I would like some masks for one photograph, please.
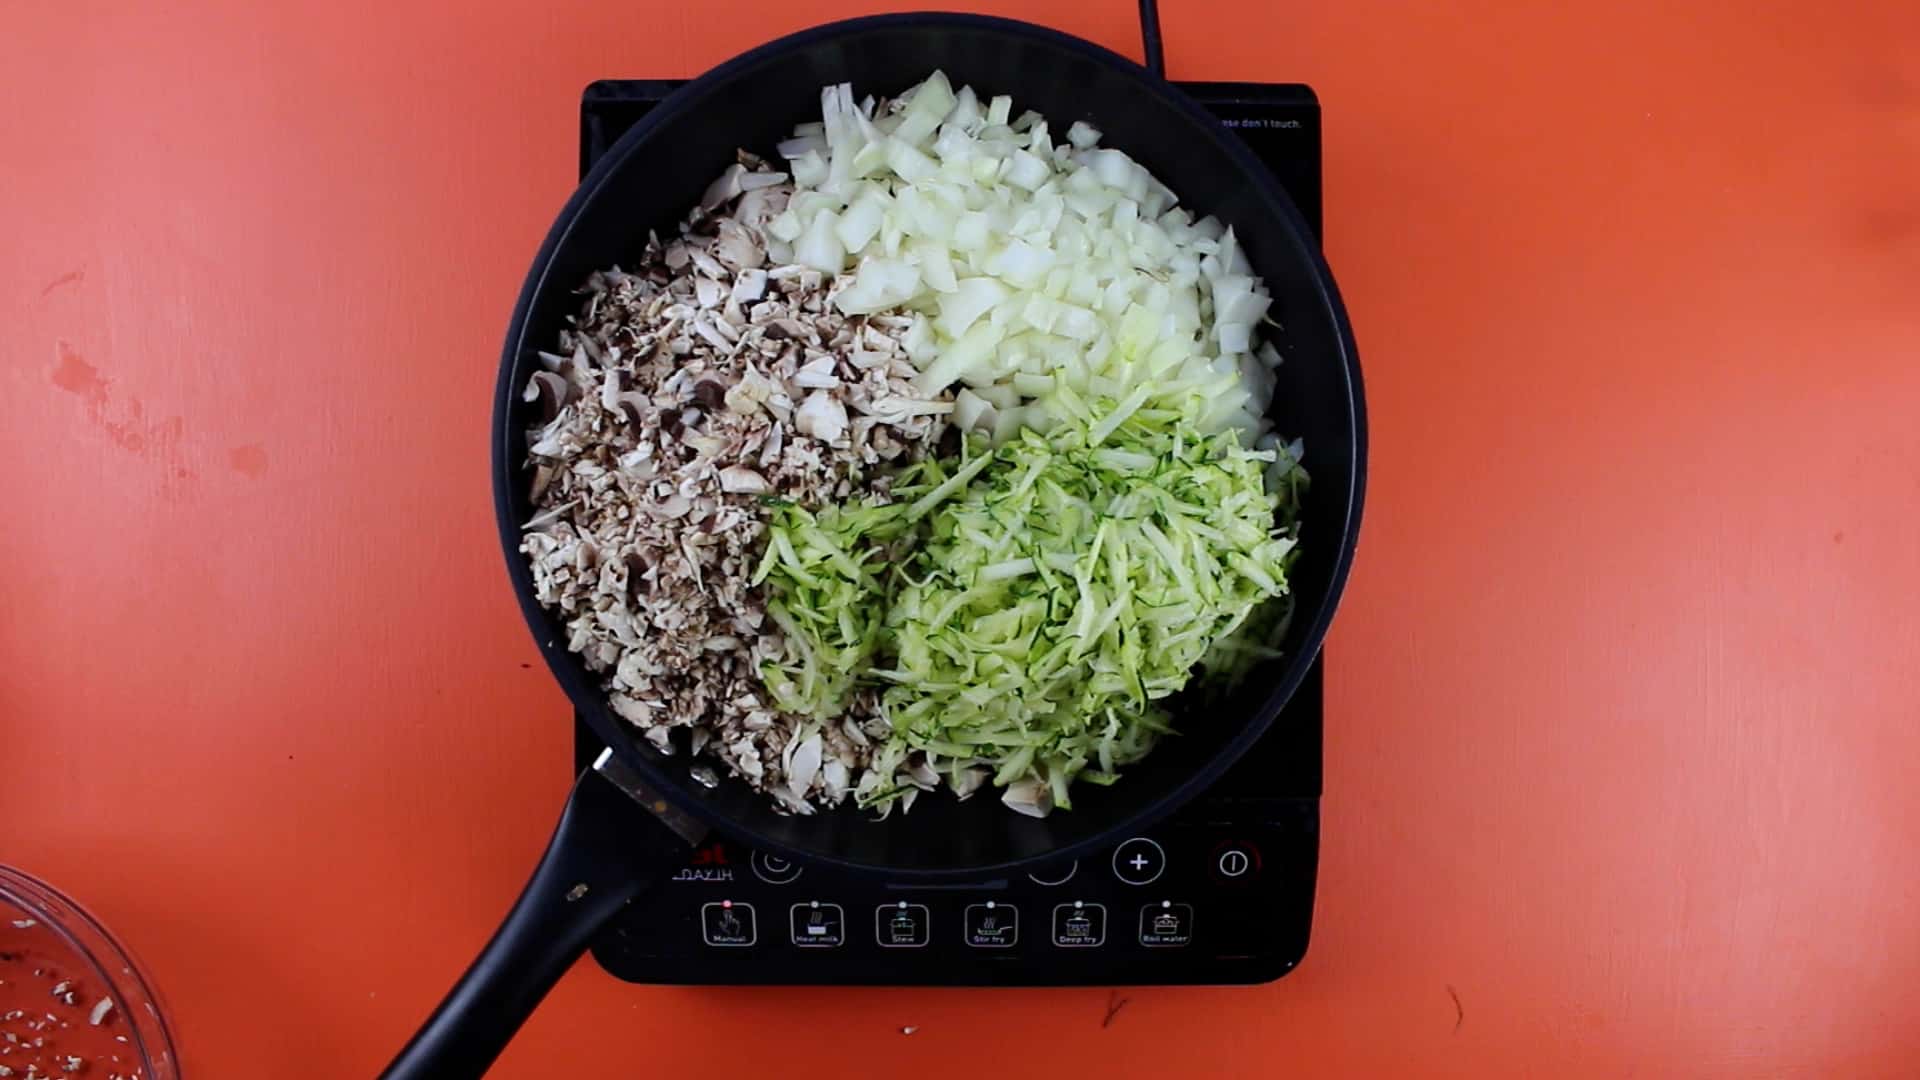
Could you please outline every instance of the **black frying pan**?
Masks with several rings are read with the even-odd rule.
[[[1365,452],[1364,411],[1352,334],[1331,276],[1301,217],[1270,172],[1226,128],[1163,79],[1118,55],[1071,36],[1009,20],[950,14],[917,14],[856,19],[811,29],[754,49],[694,80],[648,114],[603,157],[565,206],[532,265],[509,328],[495,400],[493,466],[498,523],[513,589],[552,671],[608,752],[577,781],[547,853],[498,933],[386,1075],[409,1080],[479,1076],[607,918],[680,862],[675,853],[713,828],[739,843],[791,859],[911,884],[1004,876],[1042,862],[1074,858],[1141,832],[1207,787],[1263,733],[1299,684],[1323,640],[1352,557],[1361,505]],[[991,794],[962,803],[935,793],[881,822],[850,807],[806,817],[777,815],[770,801],[731,779],[711,789],[690,780],[685,759],[662,756],[608,709],[597,681],[566,648],[564,628],[539,605],[519,543],[529,506],[523,435],[531,415],[519,392],[580,301],[573,291],[596,269],[634,261],[650,227],[668,232],[741,146],[767,151],[799,122],[817,118],[819,87],[850,80],[858,93],[897,93],[937,68],[985,93],[1013,95],[1018,109],[1036,108],[1059,130],[1083,118],[1179,193],[1183,205],[1230,223],[1273,295],[1274,339],[1284,355],[1271,415],[1279,432],[1304,437],[1312,485],[1302,507],[1302,551],[1291,573],[1294,609],[1274,643],[1281,651],[1223,697],[1178,717],[1179,732],[1112,786],[1079,785],[1073,810],[1037,820],[1009,812]]]

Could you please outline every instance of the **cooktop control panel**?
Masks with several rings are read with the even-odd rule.
[[[1261,741],[1202,798],[1157,828],[1087,858],[1011,877],[933,887],[902,885],[788,862],[718,839],[689,852],[667,883],[629,905],[593,943],[592,954],[609,973],[628,981],[665,984],[974,985],[1230,984],[1269,981],[1296,967],[1307,948],[1317,868],[1321,767],[1322,667],[1317,660],[1298,693]],[[1222,119],[1271,167],[1317,234],[1321,215],[1319,108],[1310,88],[1294,85],[1183,83],[1183,88]],[[626,130],[679,84],[668,80],[618,80],[593,83],[582,97],[581,173]],[[576,741],[576,772],[602,750],[582,723]]]
[[[629,907],[593,944],[593,954],[610,973],[630,981],[679,984],[970,985],[1230,984],[1269,981],[1296,966],[1307,946],[1317,853],[1315,802],[1281,801],[1252,815],[1245,806],[1218,820],[1193,814],[1091,857],[1008,878],[936,887],[911,887],[848,877],[714,840],[692,852],[667,883]]]

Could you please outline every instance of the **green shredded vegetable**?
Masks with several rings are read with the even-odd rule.
[[[766,603],[768,615],[784,634],[789,654],[782,661],[763,664],[759,673],[775,704],[784,711],[825,720],[843,709],[857,679],[868,670],[880,640],[888,587],[876,571],[884,545],[904,533],[907,507],[898,504],[877,506],[857,504],[825,507],[816,514],[789,502],[774,503],[766,551],[752,578],[752,584],[772,583]]]
[[[926,461],[900,474],[888,505],[855,503],[812,511],[789,505],[776,507],[755,582],[765,584],[769,614],[787,638],[787,654],[760,672],[779,707],[822,720],[837,714],[860,686],[877,685],[893,734],[873,764],[883,775],[916,750],[944,775],[983,764],[999,786],[1030,780],[1044,788],[1054,807],[1069,808],[1072,780],[1110,783],[1170,729],[1158,702],[1186,686],[1197,667],[1267,599],[1284,594],[1294,538],[1275,518],[1297,486],[1297,451],[1244,450],[1235,431],[1202,436],[1185,417],[1140,407],[1141,395],[1089,405],[1067,394],[1068,414],[1045,436],[1029,430],[997,449],[971,442],[959,461]],[[861,793],[862,804],[876,805],[900,794],[884,782]]]

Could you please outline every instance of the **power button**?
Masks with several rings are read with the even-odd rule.
[[[1213,850],[1210,860],[1210,870],[1217,879],[1229,883],[1243,882],[1257,875],[1261,867],[1261,860],[1258,848],[1247,842],[1228,842],[1218,846]]]

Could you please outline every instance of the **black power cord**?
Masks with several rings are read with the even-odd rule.
[[[1157,0],[1139,0],[1139,14],[1146,67],[1157,76],[1165,78],[1165,68],[1160,23],[1157,7]]]

